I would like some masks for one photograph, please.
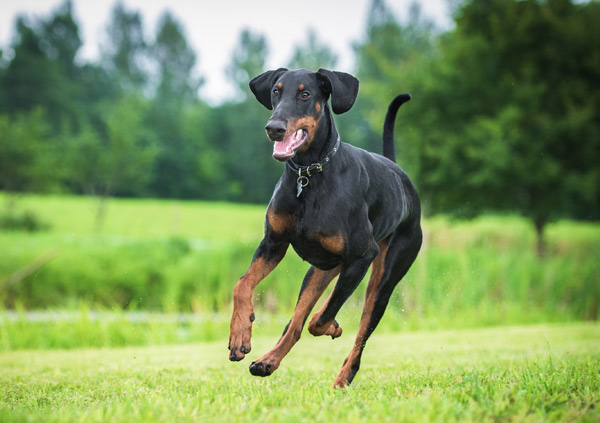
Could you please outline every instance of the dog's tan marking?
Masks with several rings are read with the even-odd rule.
[[[309,135],[305,143],[297,150],[300,152],[304,152],[308,150],[314,138],[318,124],[320,119],[316,119],[311,116],[307,116],[298,119],[293,125],[294,130],[290,132],[294,132],[298,129],[303,128],[308,131]]]
[[[341,254],[343,251],[345,243],[345,239],[341,232],[338,232],[332,235],[326,235],[319,233],[315,234],[315,239],[322,245],[324,249],[332,253],[337,254]]]
[[[298,88],[300,90],[298,91],[303,91],[305,86],[303,85],[305,84],[300,84]]]
[[[317,101],[315,107],[317,114],[320,114],[321,112],[321,104],[318,102]]]
[[[307,151],[310,145],[314,138],[316,130],[320,120],[320,116],[318,119],[312,116],[306,116],[297,119],[288,121],[287,130],[283,137],[284,140],[299,129],[304,129],[308,131],[309,135],[307,139],[303,145],[296,151],[303,152]]]
[[[282,88],[282,84],[280,81],[277,85],[277,88],[280,89]]]
[[[270,208],[267,212],[267,220],[269,225],[274,232],[278,233],[282,233],[291,228],[295,225],[296,220],[294,215],[288,214],[278,214]]]

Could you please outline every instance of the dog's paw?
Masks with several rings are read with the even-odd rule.
[[[333,324],[330,327],[326,333],[326,334],[331,336],[332,340],[341,336],[342,332],[342,328],[340,326],[337,321],[334,320]]]
[[[237,346],[231,347],[231,343],[230,343],[228,348],[230,352],[229,353],[229,360],[232,361],[240,361],[244,359],[245,358],[245,354],[249,353],[251,349],[249,346],[247,348],[244,344],[238,348]]]
[[[256,361],[251,364],[249,368],[250,373],[255,376],[259,376],[264,377],[271,375],[276,369],[273,365],[268,363],[264,361]]]
[[[320,325],[319,322],[319,315],[314,315],[311,320],[308,327],[308,331],[314,336],[324,336],[322,335],[330,336],[334,339],[342,335],[342,329],[338,323],[334,319],[331,323],[327,323]]]

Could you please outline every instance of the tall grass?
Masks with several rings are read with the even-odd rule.
[[[233,286],[246,269],[262,235],[264,206],[148,200],[111,200],[103,234],[93,234],[95,201],[87,198],[26,196],[20,199],[20,207],[34,211],[52,226],[47,232],[34,233],[0,232],[0,299],[7,308],[34,309],[79,308],[82,303],[89,308],[209,313],[229,311]],[[425,220],[425,245],[413,267],[394,293],[386,319],[389,328],[412,328],[469,327],[496,324],[597,319],[600,294],[600,224],[560,222],[548,226],[548,254],[540,259],[535,253],[535,234],[528,222],[521,218],[496,216],[467,221],[452,221],[442,218]],[[255,300],[258,310],[291,313],[304,274],[309,267],[290,250],[281,265],[257,288]],[[364,282],[344,308],[352,316],[362,304],[365,286]]]

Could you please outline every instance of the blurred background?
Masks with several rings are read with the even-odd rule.
[[[364,0],[222,2],[218,5],[178,1],[83,2],[85,1],[0,1],[0,305],[4,311],[0,328],[0,349],[186,341],[226,337],[233,285],[246,269],[262,234],[264,211],[283,166],[271,158],[272,146],[263,132],[269,113],[250,94],[247,81],[265,70],[277,67],[342,70],[358,76],[361,88],[354,108],[335,118],[343,140],[376,153],[382,150],[381,132],[387,105],[396,94],[409,91],[414,98],[400,110],[396,128],[397,160],[417,185],[424,206],[426,239],[422,253],[398,290],[382,325],[389,330],[456,327],[597,319],[600,294],[600,5],[599,1],[550,0],[460,0],[436,1]],[[290,315],[307,264],[292,255],[257,289],[256,306],[270,316]],[[347,320],[356,319],[364,297],[364,287],[349,300]],[[47,336],[23,336],[19,325],[26,323]],[[178,314],[177,319],[151,318],[151,313]],[[156,329],[178,324],[178,331]]]

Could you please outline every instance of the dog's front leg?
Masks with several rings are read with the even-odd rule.
[[[250,267],[246,273],[240,278],[235,287],[233,298],[233,311],[230,326],[229,349],[230,350],[229,357],[230,361],[241,361],[251,349],[251,333],[254,316],[252,301],[252,295],[255,288],[278,264],[284,256],[288,248],[289,244],[285,243],[276,244],[264,238],[256,251]]]

